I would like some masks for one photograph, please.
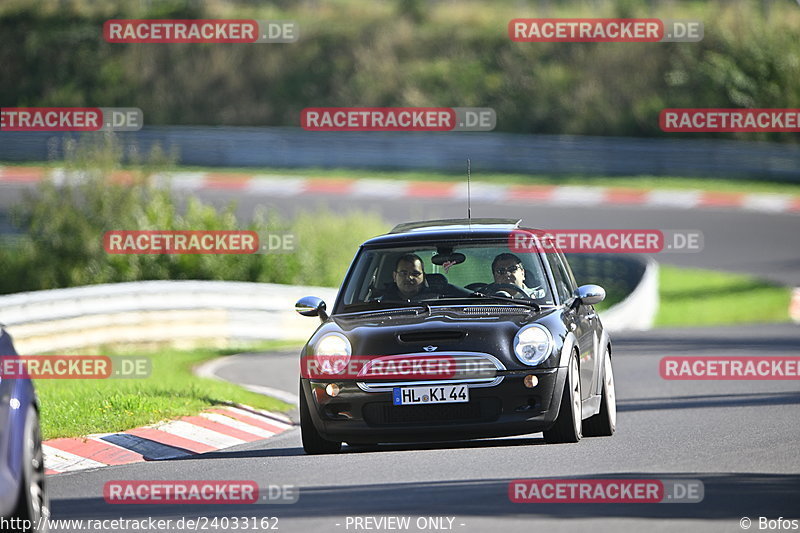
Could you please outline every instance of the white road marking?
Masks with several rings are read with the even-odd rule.
[[[407,182],[392,180],[364,179],[359,179],[353,185],[350,194],[355,197],[380,198],[399,198],[407,195],[408,184]]]
[[[750,194],[745,196],[742,203],[742,207],[749,210],[771,212],[782,212],[787,210],[791,204],[793,197],[788,195],[772,194]]]
[[[683,208],[688,209],[697,206],[700,200],[702,192],[698,191],[655,190],[649,193],[645,205]]]
[[[265,422],[283,429],[290,429],[292,426],[291,420],[280,414],[254,409],[255,413],[244,409],[233,407],[226,407],[226,409],[245,415],[252,417],[258,417],[258,412],[268,418]]]
[[[276,433],[261,428],[218,413],[200,413],[200,416],[209,420],[255,435],[260,437],[267,438],[274,436]]]
[[[107,466],[106,464],[82,457],[75,454],[54,448],[46,444],[42,444],[44,458],[45,468],[59,472],[65,472],[89,469],[90,468],[98,468]]]
[[[291,176],[293,177],[285,176],[286,177],[272,175],[260,177],[258,175],[249,180],[243,190],[250,193],[284,197],[298,195],[304,192],[307,180],[306,178]]]
[[[552,193],[549,202],[559,204],[597,205],[604,203],[606,191],[602,188],[581,187],[571,186],[563,186],[555,188]]]
[[[207,445],[217,449],[233,446],[244,443],[244,440],[233,437],[179,420],[175,420],[153,428],[170,434]]]

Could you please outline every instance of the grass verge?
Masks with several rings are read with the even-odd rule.
[[[277,341],[234,349],[216,349],[210,348],[189,350],[161,349],[150,352],[126,350],[102,350],[103,355],[144,355],[152,360],[152,374],[146,379],[76,380],[36,380],[35,384],[42,408],[42,429],[44,438],[73,437],[96,433],[121,431],[178,417],[195,414],[210,406],[232,402],[246,404],[257,408],[276,411],[288,411],[291,406],[277,400],[247,391],[231,383],[197,377],[192,372],[192,368],[203,362],[217,357],[254,350],[286,349],[303,343]]]
[[[760,280],[746,275],[725,273],[701,269],[690,269],[661,265],[659,277],[660,306],[655,322],[655,327],[707,326],[761,323],[787,322],[791,289]]]

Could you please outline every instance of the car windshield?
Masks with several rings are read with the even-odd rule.
[[[343,287],[336,313],[344,313],[391,307],[418,307],[422,305],[446,305],[450,303],[480,303],[480,297],[497,301],[512,298],[522,304],[552,305],[554,302],[541,259],[537,253],[511,252],[506,241],[475,243],[434,243],[421,245],[361,250]]]

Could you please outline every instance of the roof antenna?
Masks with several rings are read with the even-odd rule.
[[[471,190],[470,186],[471,168],[471,161],[468,157],[467,163],[468,162],[467,176],[468,180],[468,223],[471,230]]]

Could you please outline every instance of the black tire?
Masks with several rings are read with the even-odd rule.
[[[577,354],[573,354],[568,370],[564,388],[561,399],[559,414],[553,426],[543,432],[545,441],[552,444],[565,443],[575,443],[581,440],[582,434],[581,405],[581,388]]]
[[[585,421],[583,434],[588,437],[607,436],[611,436],[615,433],[617,415],[615,385],[610,354],[607,354],[604,364],[603,379],[603,384],[601,394],[601,404],[599,412]]]
[[[15,518],[29,521],[33,526],[24,533],[44,533],[49,530],[46,518],[49,518],[49,497],[46,489],[41,434],[38,414],[34,406],[29,406],[25,419],[23,442],[23,463],[20,484],[20,493],[14,514]]]
[[[301,383],[299,391],[300,401],[300,410],[301,434],[304,451],[310,455],[338,453],[341,449],[342,443],[328,440],[323,438],[315,428]]]

